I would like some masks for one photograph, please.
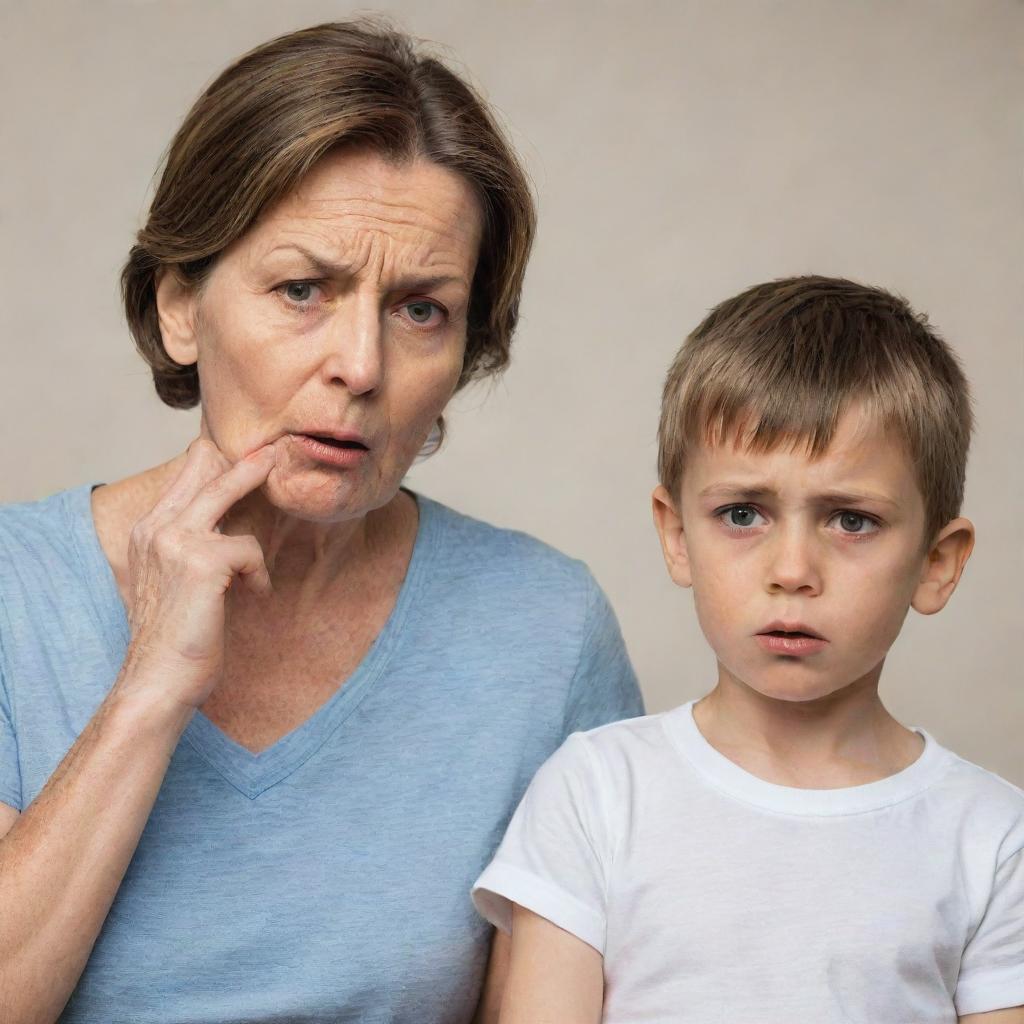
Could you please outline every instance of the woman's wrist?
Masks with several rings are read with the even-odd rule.
[[[168,757],[197,709],[183,702],[168,691],[166,681],[148,669],[140,679],[141,673],[122,673],[108,695],[104,705],[106,723],[115,730],[128,732],[133,738],[144,741],[162,741],[168,745]]]

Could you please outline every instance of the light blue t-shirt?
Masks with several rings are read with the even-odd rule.
[[[532,774],[569,733],[643,713],[639,693],[613,613],[585,566],[522,534],[488,526],[419,496],[420,524],[409,570],[387,624],[358,668],[308,721],[260,754],[251,754],[197,712],[179,742],[143,835],[62,1022],[200,1024],[336,1022],[468,1022],[481,987],[491,930],[472,908],[469,887],[492,855]],[[117,674],[130,636],[125,611],[93,526],[88,485],[37,502],[0,507],[0,801],[22,810],[35,798],[107,693]]]

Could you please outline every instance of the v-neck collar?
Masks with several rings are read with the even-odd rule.
[[[417,532],[406,574],[388,619],[361,662],[325,703],[300,725],[263,750],[255,754],[230,738],[198,710],[182,734],[182,740],[238,791],[252,800],[293,773],[329,739],[361,702],[384,671],[401,638],[403,624],[420,591],[426,571],[437,545],[438,513],[436,503],[408,491],[417,502],[419,516]],[[111,567],[97,535],[91,507],[91,492],[97,484],[90,484],[64,492],[69,527],[91,585],[99,598],[100,613],[112,634],[127,648],[131,633],[126,611]]]

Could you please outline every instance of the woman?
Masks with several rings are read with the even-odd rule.
[[[200,436],[181,457],[113,484],[79,488],[0,512],[0,1000],[4,1021],[464,1021],[492,1014],[499,994],[503,950],[495,948],[487,995],[478,1003],[491,938],[467,896],[532,773],[567,733],[642,711],[613,613],[585,568],[525,536],[483,525],[400,488],[405,470],[438,430],[447,400],[463,383],[506,364],[534,222],[524,175],[478,98],[439,62],[418,55],[404,36],[361,23],[323,25],[268,42],[227,69],[195,104],[171,146],[150,214],[122,275],[129,325],[165,403],[202,408]]]

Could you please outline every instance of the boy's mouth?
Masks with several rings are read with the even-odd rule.
[[[802,623],[772,622],[756,635],[756,641],[764,650],[771,654],[788,658],[800,658],[812,656],[828,648],[828,641],[810,627]]]
[[[758,635],[767,635],[780,637],[824,639],[821,634],[804,624],[796,622],[792,623],[776,621],[769,623],[766,627],[759,631]]]

